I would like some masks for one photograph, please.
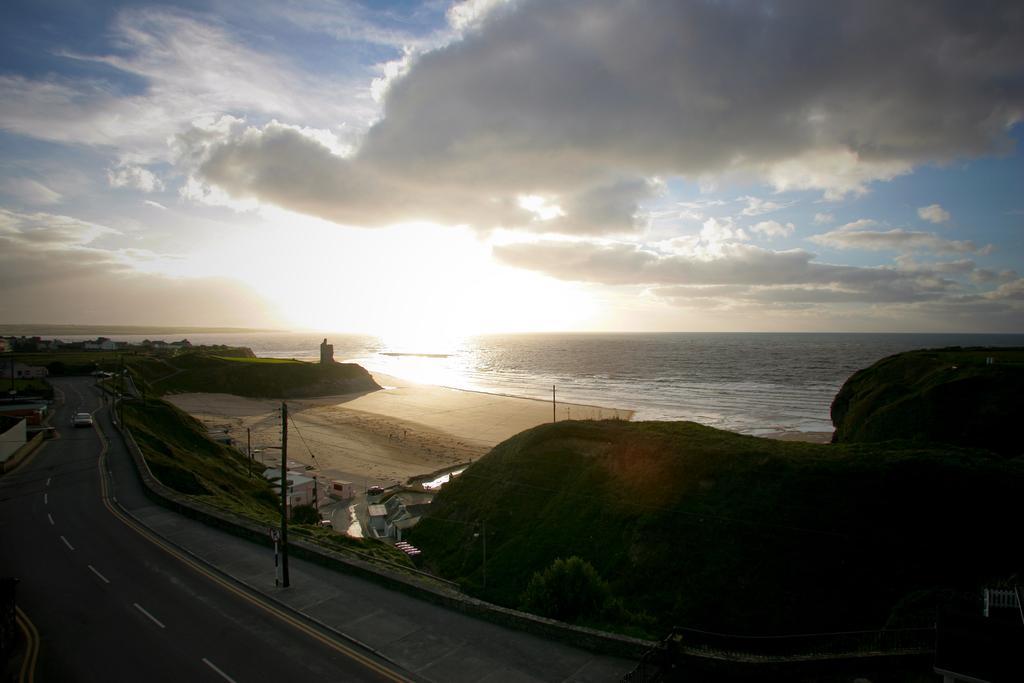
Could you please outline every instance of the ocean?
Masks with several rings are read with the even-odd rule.
[[[635,410],[634,420],[690,420],[742,433],[757,434],[785,431],[832,431],[829,405],[848,376],[886,356],[906,350],[955,346],[1024,346],[1024,335],[821,333],[554,333],[476,336],[423,347],[393,344],[373,336],[326,334],[335,349],[335,360],[356,362],[371,370],[422,383],[551,400],[552,385],[558,402],[580,403]],[[251,347],[258,356],[317,360],[324,333],[270,333],[149,336],[170,341],[187,336],[194,344],[225,344]],[[123,335],[114,339],[137,342],[146,337],[139,335]]]

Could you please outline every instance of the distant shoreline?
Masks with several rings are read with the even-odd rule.
[[[51,324],[0,324],[0,336],[40,336],[63,335],[164,335],[179,336],[183,334],[218,334],[289,333],[290,330],[259,328],[184,326],[156,326]]]

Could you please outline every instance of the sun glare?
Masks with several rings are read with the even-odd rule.
[[[275,209],[255,225],[231,225],[187,261],[190,275],[214,274],[241,279],[278,309],[286,323],[297,328],[358,332],[381,336],[389,346],[417,353],[443,353],[467,336],[489,332],[570,330],[585,327],[598,313],[598,301],[583,286],[496,264],[491,255],[491,243],[470,230],[419,223],[371,230],[342,227],[331,223]],[[167,272],[177,275],[175,267],[183,262],[167,262]],[[223,253],[232,253],[232,259],[224,260]]]

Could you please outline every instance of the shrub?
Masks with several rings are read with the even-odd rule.
[[[590,563],[577,556],[572,556],[566,559],[558,558],[545,571],[534,573],[521,599],[522,606],[529,611],[563,621],[572,622],[585,617],[597,617],[603,612],[610,599],[610,588]]]
[[[311,505],[296,506],[292,509],[291,520],[293,524],[304,524],[315,525],[320,522],[320,516],[316,508]]]

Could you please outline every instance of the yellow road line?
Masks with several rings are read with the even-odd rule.
[[[16,622],[23,632],[26,639],[26,649],[19,675],[19,683],[33,683],[36,664],[40,647],[40,640],[38,630],[20,607],[16,607]]]
[[[108,449],[108,440],[95,422],[94,427],[101,440],[102,446],[98,462],[101,490],[101,500],[108,511],[120,521],[141,536],[198,573],[239,597],[290,625],[323,644],[393,681],[401,683],[412,683],[410,679],[390,670],[359,652],[333,639],[328,637],[280,609],[257,598],[208,569],[169,544],[149,530],[111,505],[105,473],[103,466]]]

